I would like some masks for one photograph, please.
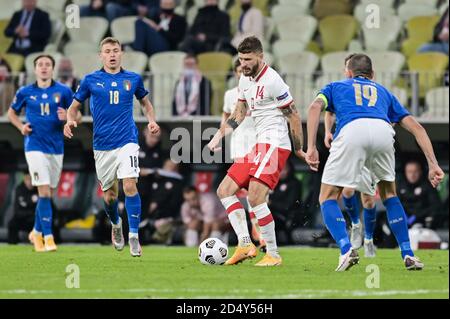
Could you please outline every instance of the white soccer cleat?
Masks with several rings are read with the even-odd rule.
[[[352,223],[351,230],[350,238],[351,244],[353,249],[357,249],[361,248],[363,242],[362,231],[361,223],[355,224]]]
[[[376,249],[372,239],[371,240],[365,239],[364,240],[364,249],[365,257],[368,258],[372,258],[376,257]]]
[[[421,270],[424,268],[424,264],[416,257],[412,257],[408,255],[406,255],[404,259],[405,266],[407,270]]]
[[[113,245],[115,249],[119,251],[123,250],[124,246],[125,246],[125,242],[123,234],[122,221],[122,220],[119,216],[119,221],[117,225],[112,224],[112,228],[111,235]]]
[[[130,237],[129,239],[130,253],[132,257],[139,257],[142,255],[142,251],[141,246],[137,237]]]
[[[359,257],[358,253],[356,249],[351,248],[346,254],[340,256],[339,258],[339,262],[338,266],[335,271],[340,272],[349,270],[354,265],[359,263]]]

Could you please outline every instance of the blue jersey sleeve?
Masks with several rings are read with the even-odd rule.
[[[88,78],[85,77],[81,82],[78,88],[73,97],[76,100],[81,103],[82,103],[89,97],[91,93],[89,87]]]
[[[323,87],[320,91],[317,96],[317,98],[321,98],[324,101],[325,105],[325,110],[330,112],[335,113],[335,111],[332,99],[332,83],[329,83],[331,84],[327,84],[324,88]]]
[[[73,97],[72,91],[68,88],[65,91],[64,89],[63,96],[61,105],[64,109],[68,109],[72,103]]]
[[[26,94],[24,94],[25,88],[22,88],[17,91],[15,96],[12,102],[11,107],[16,113],[20,113],[23,107],[25,106],[26,102]]]
[[[141,76],[138,76],[137,81],[137,86],[134,94],[137,99],[140,100],[146,96],[149,92],[145,89],[142,78]]]
[[[409,115],[410,115],[409,111],[402,105],[394,95],[390,94],[391,96],[391,103],[388,112],[388,117],[391,123],[398,123],[405,117]]]

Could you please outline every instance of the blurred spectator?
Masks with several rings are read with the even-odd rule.
[[[51,24],[48,13],[36,7],[37,0],[22,0],[22,9],[14,13],[9,23],[4,32],[5,36],[12,38],[14,40],[8,52],[20,54],[26,56],[31,53],[43,51],[51,35]]]
[[[107,0],[91,0],[89,5],[84,5],[80,6],[80,16],[83,17],[89,17],[98,16],[106,18],[106,4]]]
[[[196,56],[188,54],[184,59],[184,70],[179,80],[176,85],[173,103],[173,115],[179,116],[202,115],[210,115],[210,106],[212,94],[212,86],[210,81],[205,77],[202,74],[198,67],[198,60]]]
[[[252,0],[240,0],[241,6],[242,11],[239,19],[237,31],[234,36],[231,42],[233,46],[237,49],[240,42],[245,38],[251,36],[255,36],[262,41],[264,38],[264,25],[265,21],[262,13],[259,9],[252,6]]]
[[[148,171],[158,168],[162,168],[163,164],[165,160],[168,156],[162,149],[161,142],[161,131],[156,134],[151,134],[146,125],[143,131],[143,139],[140,144],[139,159],[139,165],[141,169],[140,177],[146,176],[150,173],[153,173],[153,171]]]
[[[108,20],[110,22],[117,18],[124,16],[136,15],[137,9],[136,10],[137,1],[135,0],[109,0],[106,4],[105,11],[106,9],[106,16]]]
[[[174,230],[174,222],[179,219],[181,206],[183,197],[182,198],[183,177],[178,173],[179,166],[169,159],[166,160],[162,169],[157,169],[154,174],[153,182],[149,187],[149,198],[144,199],[147,205],[143,206],[143,212],[142,221],[140,224],[140,230],[144,229],[148,226],[153,226],[154,230],[152,237],[154,241],[159,243],[170,244]]]
[[[19,231],[25,231],[28,233],[32,230],[34,226],[35,214],[38,198],[37,188],[31,185],[31,176],[27,173],[25,173],[21,184],[19,184],[15,190],[14,205],[14,214],[8,225],[8,243],[13,244],[17,244],[19,241]]]
[[[61,58],[59,64],[57,72],[57,77],[58,81],[68,86],[74,92],[76,91],[79,83],[79,81],[74,75],[73,70],[73,66],[71,61],[69,58],[63,57],[65,58]]]
[[[425,44],[419,48],[418,52],[440,52],[449,55],[449,11],[448,6],[440,20],[437,24],[434,29],[433,38],[433,42]]]
[[[436,228],[436,221],[440,219],[439,217],[442,208],[440,198],[436,189],[433,188],[423,173],[422,168],[420,163],[416,161],[410,161],[406,163],[404,170],[404,179],[400,179],[397,186],[398,190],[398,195],[404,207],[406,214],[408,217],[408,226],[419,223],[428,228]]]
[[[212,193],[199,193],[194,186],[188,186],[183,191],[184,203],[182,204],[181,211],[181,215],[183,223],[185,226],[185,244],[189,247],[196,247],[200,242],[209,237],[219,238],[226,243],[228,242],[228,234],[229,222],[226,213],[217,196]]]
[[[137,15],[141,17],[153,17],[157,16],[160,12],[161,7],[160,5],[162,1],[158,0],[137,0],[136,11],[137,11]],[[176,6],[174,3],[174,7]]]
[[[274,218],[278,236],[280,236],[281,232],[284,232],[286,236],[285,240],[289,240],[289,234],[293,226],[294,219],[300,219],[296,215],[300,210],[300,203],[302,196],[302,186],[299,180],[295,177],[293,168],[289,160],[280,174],[280,181],[274,190],[270,192],[268,204],[270,210]]]
[[[11,75],[11,70],[8,64],[0,58],[0,115],[6,112],[6,110],[9,106],[14,98],[15,90]]]
[[[217,0],[205,0],[205,6],[199,10],[187,37],[181,46],[181,50],[190,53],[194,53],[196,54],[209,51],[218,51],[228,46],[231,39],[230,30],[230,18],[228,14],[219,9]]]
[[[136,20],[135,25],[135,40],[133,46],[135,50],[143,52],[150,56],[155,53],[166,51],[173,51],[177,50],[179,44],[182,40],[186,32],[187,24],[185,18],[174,13],[175,4],[175,0],[161,0],[161,12],[155,16],[153,20],[143,16]]]

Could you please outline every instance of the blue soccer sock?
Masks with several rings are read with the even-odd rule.
[[[412,257],[414,254],[410,246],[409,234],[408,233],[407,218],[403,207],[398,197],[397,196],[388,199],[383,202],[386,208],[388,221],[392,231],[394,234],[398,244],[401,251],[402,259],[407,255]]]
[[[140,221],[141,211],[141,199],[139,195],[139,193],[135,194],[137,195],[131,196],[126,196],[125,199],[125,207],[127,211],[129,226],[129,230],[130,234],[132,234],[137,235]]]
[[[39,213],[38,208],[38,206],[36,206],[35,212],[35,216],[34,231],[38,233],[42,233],[42,227]]]
[[[350,241],[346,229],[346,223],[342,213],[336,200],[328,200],[323,202],[321,206],[322,215],[327,228],[330,232],[333,238],[339,246],[341,251],[341,256],[348,252],[351,248]]]
[[[358,224],[360,221],[360,208],[358,200],[358,198],[355,192],[351,197],[347,198],[343,195],[343,200],[344,204],[353,224]]]
[[[40,218],[40,222],[42,230],[44,236],[52,235],[52,217],[53,213],[52,212],[51,199],[48,197],[39,197],[37,205],[37,208],[38,214]]]
[[[376,206],[374,206],[374,207],[370,209],[366,208],[363,209],[364,220],[365,230],[365,239],[369,240],[373,240],[373,235],[376,223]]]
[[[113,203],[109,204],[104,201],[104,207],[105,211],[109,218],[111,222],[111,223],[115,225],[119,223],[118,204],[118,200],[116,199]]]

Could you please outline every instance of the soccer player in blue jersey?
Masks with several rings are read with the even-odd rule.
[[[90,108],[93,119],[93,139],[94,155],[97,175],[102,187],[105,210],[112,223],[112,242],[116,250],[122,250],[125,245],[122,228],[122,221],[118,214],[118,185],[117,180],[122,180],[125,196],[125,207],[127,212],[129,224],[129,238],[130,252],[133,257],[141,257],[142,251],[139,241],[138,234],[141,212],[141,201],[136,185],[139,174],[138,156],[139,152],[138,137],[138,131],[133,118],[133,95],[137,98],[143,108],[145,108],[149,131],[153,134],[159,133],[159,127],[155,120],[153,107],[148,98],[148,92],[144,87],[141,75],[122,69],[121,62],[123,53],[120,42],[116,38],[107,37],[100,43],[100,57],[104,68],[87,75],[82,80],[67,114],[67,122],[64,128],[64,134],[69,138],[73,137],[72,129],[77,127],[75,116],[76,112],[85,100],[90,97]]]
[[[52,189],[57,187],[62,170],[64,146],[63,126],[66,119],[66,111],[72,101],[72,92],[70,88],[52,80],[55,61],[52,56],[43,54],[34,59],[35,74],[37,79],[35,83],[19,89],[8,111],[9,121],[25,136],[24,141],[25,155],[32,181],[32,185],[37,186],[39,198],[36,209],[34,228],[29,237],[37,252],[56,251],[56,247],[52,233],[52,208],[51,203]],[[25,124],[19,117],[21,110],[25,108]],[[74,113],[74,120],[79,122],[81,118],[81,113]]]
[[[390,123],[397,122],[413,135],[428,161],[429,181],[436,188],[445,176],[437,162],[431,142],[425,130],[386,88],[372,80],[374,73],[370,58],[364,54],[354,54],[349,58],[345,72],[348,79],[327,84],[320,92],[309,108],[307,125],[308,135],[308,148],[306,159],[312,170],[318,171],[319,157],[316,145],[317,133],[321,111],[325,108],[335,113],[337,126],[329,157],[324,169],[319,200],[325,224],[340,248],[341,253],[336,271],[345,271],[360,261],[357,250],[352,248],[346,229],[345,220],[339,207],[337,201],[344,187],[358,189],[361,171],[365,166],[378,182],[377,186],[387,212],[388,221],[398,243],[405,266],[409,270],[419,270],[424,267],[423,263],[416,257],[411,249],[405,212],[396,193],[395,181],[394,130]]]

